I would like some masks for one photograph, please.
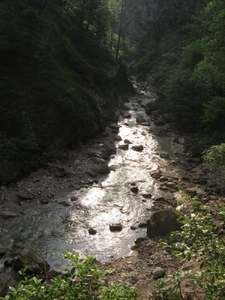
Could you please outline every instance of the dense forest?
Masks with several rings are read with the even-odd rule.
[[[225,4],[222,0],[204,1],[168,1],[161,3],[153,0],[140,2],[107,0],[93,1],[54,0],[38,1],[19,0],[19,1],[2,1],[0,9],[0,38],[1,44],[0,49],[1,71],[0,148],[1,165],[4,169],[9,161],[17,162],[14,168],[25,171],[35,168],[55,155],[58,149],[76,144],[92,136],[106,125],[113,116],[118,100],[118,93],[130,87],[125,74],[125,64],[129,62],[130,72],[139,75],[151,75],[151,84],[156,86],[164,107],[173,116],[173,120],[180,129],[205,138],[208,144],[223,143],[225,126],[224,115],[225,100],[224,95],[224,64],[224,24]]]
[[[196,1],[196,6],[187,7],[172,17],[167,19],[165,13],[160,16],[156,20],[146,23],[147,30],[139,43],[137,54],[141,53],[141,57],[136,65],[136,72],[144,74],[152,74],[153,81],[163,101],[163,105],[172,116],[177,126],[182,130],[205,138],[209,144],[224,142],[225,126],[225,120],[224,116],[225,108],[225,64],[224,60],[225,42],[224,34],[225,18],[225,5],[224,1],[218,0],[212,0],[207,4],[202,1]]]
[[[55,155],[58,149],[76,144],[92,136],[103,128],[113,117],[118,98],[118,92],[132,87],[127,80],[123,65],[118,62],[118,36],[113,32],[113,28],[118,27],[119,18],[120,2],[103,0],[99,1],[68,1],[54,0],[38,1],[20,0],[18,1],[2,1],[0,5],[0,46],[1,82],[0,125],[0,155],[2,168],[8,168],[8,162],[13,161],[15,168],[26,171],[37,167]],[[115,58],[117,52],[117,61]]]

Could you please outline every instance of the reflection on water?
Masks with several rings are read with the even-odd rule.
[[[142,115],[150,123],[149,117],[146,116],[144,110],[137,102],[133,96],[127,104],[128,111],[131,115],[131,119],[122,119],[119,123],[121,126],[119,134],[122,138],[121,144],[126,138],[131,143],[128,150],[122,150],[118,149],[116,154],[111,159],[109,164],[114,166],[115,170],[111,172],[101,185],[83,189],[72,193],[78,197],[78,201],[71,202],[71,206],[67,207],[53,203],[44,206],[40,205],[28,210],[26,214],[10,220],[1,220],[1,228],[0,235],[2,243],[9,247],[13,244],[21,248],[29,249],[36,252],[45,257],[50,263],[53,268],[61,269],[63,265],[63,261],[61,257],[64,249],[82,253],[85,251],[103,261],[108,260],[112,257],[119,257],[129,255],[133,244],[136,238],[146,235],[146,229],[139,228],[138,224],[148,218],[151,212],[151,200],[143,201],[141,194],[146,193],[157,194],[157,187],[149,173],[160,165],[161,166],[166,163],[155,153],[160,150],[159,142],[149,133],[149,127],[136,124],[136,115]],[[122,231],[118,232],[111,232],[108,225],[112,223],[121,223],[123,227]],[[170,144],[165,142],[162,138],[163,151],[171,152]],[[132,145],[143,145],[143,151],[139,152],[131,149]],[[135,194],[131,192],[131,187],[135,184],[138,186],[139,192]],[[90,235],[88,231],[89,227],[95,228],[98,232],[94,235]],[[142,103],[150,100],[149,95],[142,97]],[[134,230],[129,228],[136,224],[138,229]],[[69,199],[71,195],[65,195],[65,199]]]

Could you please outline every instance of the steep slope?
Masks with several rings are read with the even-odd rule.
[[[122,69],[114,60],[95,33],[77,24],[78,12],[74,6],[70,6],[63,2],[54,0],[48,1],[15,1],[10,0],[1,2],[0,11],[0,44],[1,86],[0,95],[1,99],[0,108],[0,162],[10,161],[19,162],[24,170],[37,166],[45,160],[45,156],[56,149],[84,140],[101,130],[114,114],[117,103],[116,89],[122,80],[127,85],[126,78]]]

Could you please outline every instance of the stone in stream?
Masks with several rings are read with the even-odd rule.
[[[117,232],[122,230],[123,227],[121,223],[113,223],[115,224],[110,224],[109,227],[110,231],[116,232],[117,230]]]
[[[140,222],[138,226],[140,228],[146,228],[147,226],[147,221],[142,221],[144,222]]]
[[[146,199],[150,199],[152,196],[152,194],[150,193],[145,193],[140,195],[142,196],[142,197]]]
[[[143,151],[143,147],[144,149],[143,145],[134,145],[130,148],[133,150],[139,152]]]
[[[132,144],[132,142],[130,140],[126,139],[124,139],[124,143],[127,144]]]
[[[137,186],[132,186],[130,190],[134,193],[138,193],[139,190]]]
[[[15,213],[10,211],[2,211],[1,213],[0,211],[0,215],[3,219],[7,219],[12,218],[17,216],[18,214]]]
[[[124,116],[124,118],[128,119],[131,118],[131,114],[129,113],[125,113]]]
[[[112,123],[114,124],[110,124],[109,127],[114,130],[118,130],[118,132],[120,127],[122,127],[116,123]]]
[[[58,203],[61,205],[67,207],[72,205],[70,201],[68,200],[62,200]]]
[[[88,229],[89,234],[94,235],[97,233],[97,230],[91,227]]]
[[[128,144],[122,144],[118,146],[118,149],[124,150],[128,150],[129,146]]]
[[[14,269],[18,271],[25,268],[26,266],[26,274],[33,275],[42,274],[46,274],[46,273],[50,268],[50,266],[46,260],[42,257],[32,252],[28,252],[28,253],[20,255],[17,257],[13,259],[13,263]]]
[[[115,141],[121,141],[122,140],[121,136],[117,135],[115,135],[114,138]]]
[[[162,174],[161,170],[157,169],[158,170],[155,170],[151,172],[150,173],[151,177],[157,180],[158,179],[162,176]]]
[[[136,122],[139,123],[146,122],[146,119],[142,116],[140,115],[136,117]]]

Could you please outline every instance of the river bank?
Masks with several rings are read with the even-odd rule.
[[[125,108],[118,112],[118,123],[110,124],[101,135],[80,146],[80,149],[65,153],[61,160],[47,165],[45,169],[41,169],[16,183],[5,187],[1,186],[1,238],[1,267],[2,291],[6,290],[8,284],[12,284],[15,280],[14,275],[6,276],[7,270],[13,267],[13,259],[28,251],[36,252],[51,261],[54,270],[59,272],[63,265],[58,252],[54,254],[53,247],[58,246],[57,250],[64,249],[66,244],[72,250],[82,251],[86,250],[87,244],[83,244],[83,240],[88,242],[89,248],[106,267],[115,269],[109,278],[115,281],[119,280],[135,286],[142,290],[147,298],[152,288],[156,285],[158,277],[169,274],[178,268],[178,263],[172,254],[158,248],[159,237],[152,239],[146,237],[146,221],[153,211],[159,211],[163,209],[175,209],[180,195],[180,190],[184,190],[193,196],[197,196],[204,202],[209,204],[216,201],[220,187],[202,164],[199,158],[194,157],[187,147],[188,138],[179,135],[160,111],[153,109],[146,117],[145,113],[147,103],[153,102],[155,95],[146,87],[144,93],[123,98]],[[6,232],[8,222],[13,222],[10,230],[16,232],[15,238]],[[109,227],[113,223],[119,225],[115,233]],[[51,247],[49,251],[45,251],[46,245]],[[78,242],[74,245],[73,241],[79,238]],[[132,199],[132,204],[125,202]],[[118,187],[118,179],[122,180]],[[142,170],[136,169],[140,165]],[[63,234],[68,231],[68,235]],[[38,252],[43,249],[42,253]]]

